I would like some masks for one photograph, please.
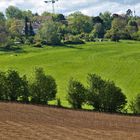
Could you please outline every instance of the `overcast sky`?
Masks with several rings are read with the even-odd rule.
[[[92,15],[94,16],[100,13],[100,12],[109,11],[113,13],[125,13],[127,9],[129,9],[136,10],[136,14],[139,15],[140,15],[140,0],[60,0],[55,4],[56,12],[58,13],[62,13],[66,15],[73,12],[78,11],[80,11],[88,15]],[[43,11],[47,11],[51,12],[52,10],[51,4],[46,4],[45,5],[44,0],[0,0],[0,11],[4,12],[6,8],[10,5],[13,5],[25,10],[28,9],[32,10],[35,14],[35,12],[42,13]]]

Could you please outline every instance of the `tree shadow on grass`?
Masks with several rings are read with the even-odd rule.
[[[2,47],[0,49],[1,52],[10,53],[10,52],[15,53],[25,53],[26,51],[22,49],[24,48],[17,46],[16,47],[12,47],[8,48],[4,47],[6,48]]]

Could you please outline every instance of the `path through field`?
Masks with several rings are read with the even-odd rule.
[[[132,140],[140,140],[140,117],[136,117],[124,116],[104,114],[100,113],[86,112],[77,111],[61,109],[45,107],[38,106],[28,105],[5,103],[0,103],[0,140],[97,140]]]

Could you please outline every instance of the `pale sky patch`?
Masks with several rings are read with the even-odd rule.
[[[82,12],[85,14],[92,16],[98,15],[101,12],[109,11],[113,13],[125,13],[127,10],[128,9],[136,10],[136,14],[139,15],[140,15],[140,0],[58,0],[60,1],[56,2],[55,7],[57,13],[62,13],[66,15],[73,12],[77,11],[81,11]],[[11,5],[19,7],[20,9],[27,10],[32,10],[35,14],[36,12],[41,13],[47,11],[51,12],[52,11],[52,7],[51,4],[46,4],[45,5],[44,0],[0,0],[0,11],[4,12],[7,7]]]

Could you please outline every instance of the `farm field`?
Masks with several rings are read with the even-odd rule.
[[[1,50],[0,53],[0,70],[4,71],[8,69],[14,69],[18,70],[22,74],[27,74],[28,77],[33,77],[33,72],[35,67],[41,67],[45,69],[46,74],[52,75],[56,80],[58,87],[58,91],[57,98],[60,98],[63,106],[69,106],[66,100],[68,80],[72,77],[79,80],[84,83],[85,86],[87,86],[86,78],[88,73],[95,73],[101,76],[106,79],[112,80],[121,88],[128,98],[130,100],[136,96],[136,94],[140,92],[140,42],[130,41],[120,41],[119,43],[109,42],[105,42],[87,43],[83,45],[61,46],[57,47],[53,47],[35,48],[27,46],[23,47],[24,48],[20,50],[6,52]]]
[[[78,140],[115,140],[140,140],[140,117],[126,116],[114,115],[101,113],[89,112],[69,110],[55,108],[38,106],[31,105],[27,105],[11,103],[0,103],[0,140],[13,140],[17,139],[24,140],[30,139],[31,140],[73,140],[73,139]]]

